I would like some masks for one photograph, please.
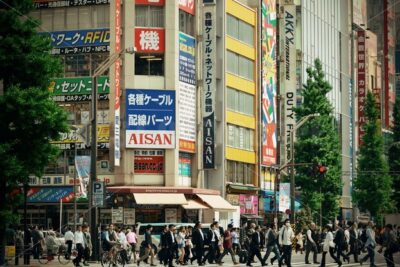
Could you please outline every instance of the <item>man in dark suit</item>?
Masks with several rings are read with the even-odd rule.
[[[204,245],[205,241],[203,232],[202,231],[201,226],[202,226],[200,222],[197,222],[195,225],[194,230],[192,236],[192,242],[194,246],[194,248],[195,254],[193,258],[192,256],[191,263],[193,263],[193,261],[197,259],[198,264],[199,266],[203,266],[204,265],[202,262],[203,257],[204,253]]]
[[[219,227],[218,229],[216,223],[212,223],[210,226],[210,230],[209,234],[207,238],[207,244],[209,244],[209,246],[208,253],[204,256],[203,263],[204,264],[207,259],[210,264],[212,264],[217,259],[216,256],[217,250],[219,249],[218,246],[218,241],[219,241],[217,233],[219,234]]]
[[[177,244],[175,236],[176,229],[175,225],[170,224],[168,228],[169,228],[168,232],[165,235],[167,236],[165,237],[167,250],[168,264],[169,267],[174,267],[173,263],[173,259],[176,252],[177,246]]]
[[[334,243],[336,244],[337,259],[338,258],[340,262],[340,256],[342,256],[345,262],[347,260],[349,263],[349,257],[345,255],[343,251],[344,251],[345,238],[344,231],[340,225],[336,225],[337,229],[336,234],[334,239]]]
[[[261,230],[259,226],[256,226],[255,231],[252,235],[251,237],[250,248],[250,254],[248,258],[246,266],[252,266],[251,263],[255,255],[259,259],[263,267],[264,266],[266,265],[262,257],[260,252],[261,238],[260,230]]]
[[[357,223],[353,223],[349,230],[350,238],[349,243],[350,247],[350,251],[347,255],[349,258],[352,253],[354,257],[354,261],[357,263],[358,262],[359,248],[358,231],[357,227]]]
[[[159,247],[160,245],[160,250],[158,255],[160,262],[161,265],[162,263],[165,267],[168,263],[168,252],[167,239],[167,235],[169,231],[169,229],[167,225],[166,225],[163,230],[163,231],[160,236],[160,242]]]
[[[137,261],[137,266],[140,266],[140,262],[146,260],[150,255],[151,265],[149,266],[156,266],[154,263],[154,255],[152,239],[151,235],[152,229],[153,229],[151,225],[147,225],[146,227],[146,231],[144,236],[144,240],[142,243],[142,244],[145,248],[145,252],[143,256]]]

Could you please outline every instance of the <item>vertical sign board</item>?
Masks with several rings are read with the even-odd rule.
[[[115,103],[114,107],[115,111],[114,122],[114,166],[120,166],[120,82],[121,66],[121,62],[118,58],[115,63],[115,73],[114,77],[115,81],[114,80],[115,90]],[[115,0],[115,53],[119,53],[121,49],[121,0]]]
[[[365,36],[365,30],[359,30],[357,34],[357,56],[358,60],[357,71],[358,96],[358,138],[359,146],[363,144],[362,139],[365,133],[364,127],[366,120],[364,111],[365,107],[366,93],[366,71],[365,48],[366,50],[365,41],[366,41]]]
[[[296,123],[294,109],[296,106],[296,52],[295,38],[296,18],[296,5],[284,5],[284,24],[282,28],[283,30],[283,42],[281,42],[283,47],[284,65],[284,90],[285,94],[284,101],[284,123],[285,127],[284,131],[286,143],[286,151],[285,156],[288,161],[291,157],[291,152],[289,147],[290,143],[290,138],[291,132],[294,128]]]
[[[216,4],[212,1],[204,1],[203,16],[203,63],[202,61],[203,69],[203,101],[202,105],[203,121],[203,169],[215,169],[215,102],[216,80]],[[212,3],[205,3],[210,2]]]
[[[279,211],[281,212],[285,212],[290,209],[290,202],[291,204],[290,197],[290,183],[280,183],[279,186]]]
[[[104,207],[105,203],[105,196],[106,192],[105,188],[105,184],[106,183],[97,181],[92,183],[93,189],[93,194],[92,203],[93,207]]]
[[[277,92],[276,45],[276,0],[263,0],[262,3],[262,157],[261,164],[267,166],[275,165],[277,162],[277,113],[276,96]]]

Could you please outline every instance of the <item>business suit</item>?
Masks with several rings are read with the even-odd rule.
[[[344,260],[348,260],[349,262],[349,257],[345,255],[343,251],[344,249],[345,238],[344,231],[343,229],[339,227],[336,233],[334,240],[334,242],[336,245],[337,258],[340,260],[341,255],[342,256]]]
[[[357,262],[358,262],[358,256],[359,252],[358,245],[358,234],[357,230],[352,227],[349,231],[350,235],[349,246],[350,244],[350,252],[346,255],[349,257],[352,253],[354,256],[354,261]]]
[[[196,258],[199,265],[202,265],[202,263],[204,252],[204,235],[202,232],[201,227],[200,229],[196,228],[193,232],[192,237],[192,242],[194,246],[195,255],[191,260],[192,263]]]
[[[259,231],[255,231],[252,235],[251,237],[250,250],[250,254],[247,261],[247,266],[252,266],[251,263],[251,262],[254,258],[254,256],[258,256],[257,257],[260,261],[263,267],[265,264],[260,252],[261,239],[262,239],[261,235]]]
[[[151,231],[146,231],[144,236],[145,240],[144,238],[145,251],[143,256],[138,260],[137,264],[139,267],[140,261],[146,260],[150,255],[151,264],[153,267],[154,263],[154,252],[152,246],[153,246],[152,242]]]
[[[173,232],[172,231],[168,231],[165,235],[166,235],[165,240],[166,240],[167,252],[168,265],[171,267],[173,266],[173,259],[175,252],[176,248],[177,250],[177,245],[175,236]]]

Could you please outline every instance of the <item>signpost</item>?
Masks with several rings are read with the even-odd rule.
[[[105,183],[103,182],[93,182],[93,194],[92,203],[93,207],[104,207],[105,205],[105,194],[106,192],[105,187]]]

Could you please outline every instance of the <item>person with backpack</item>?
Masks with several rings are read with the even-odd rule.
[[[278,261],[279,267],[281,267],[282,263],[283,259],[288,267],[291,267],[291,263],[292,245],[292,241],[295,237],[294,232],[291,226],[290,221],[289,219],[286,219],[284,224],[279,233],[279,243],[282,248],[282,252],[283,252],[280,260]]]
[[[375,234],[374,228],[373,230],[374,225],[372,221],[369,221],[368,224],[365,234],[367,239],[365,243],[365,246],[367,250],[368,254],[361,259],[360,262],[361,266],[366,260],[370,259],[370,266],[372,267],[376,267],[375,262],[375,249],[376,245]]]
[[[378,251],[381,253],[383,249],[385,247],[384,256],[388,267],[393,267],[395,266],[394,262],[393,255],[398,249],[398,245],[396,235],[393,230],[393,226],[390,224],[385,225],[385,230],[383,235],[383,239],[382,248]]]
[[[266,240],[267,240],[266,244],[267,250],[263,258],[263,262],[266,263],[271,252],[274,252],[274,256],[270,261],[272,266],[275,260],[276,260],[280,261],[280,257],[281,258],[278,246],[278,242],[277,238],[278,234],[276,224],[272,223],[268,229],[266,233]]]

